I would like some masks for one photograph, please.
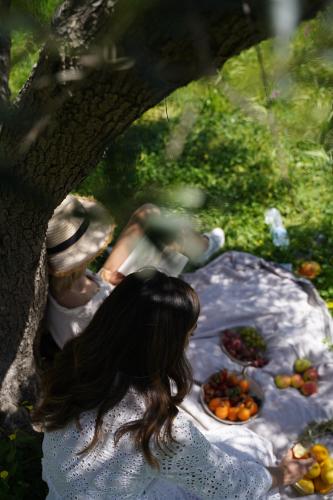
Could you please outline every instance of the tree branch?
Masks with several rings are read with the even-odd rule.
[[[176,89],[221,67],[226,60],[270,35],[270,27],[267,21],[267,3],[262,0],[250,0],[254,21],[250,26],[241,0],[148,0],[144,1],[122,0],[66,0],[54,16],[52,36],[42,52],[37,66],[21,94],[12,123],[2,135],[7,155],[6,165],[26,186],[33,185],[48,196],[49,202],[53,207],[88,174],[100,159],[107,143],[121,133],[144,112]],[[310,17],[325,4],[324,0],[302,0],[302,17]]]

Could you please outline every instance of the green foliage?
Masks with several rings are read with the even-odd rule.
[[[29,76],[34,65],[37,61],[39,51],[48,32],[46,26],[49,25],[56,8],[62,3],[62,0],[15,0],[12,4],[12,26],[13,24],[12,39],[11,68],[10,79],[10,86],[13,100],[16,97],[19,91]]]
[[[16,500],[20,499],[29,500],[40,500],[44,499],[47,491],[46,484],[36,480],[41,476],[41,438],[28,434],[20,430],[9,435],[0,431],[0,496],[1,500]]]
[[[332,103],[332,88],[320,79],[321,69],[325,65],[327,80],[332,71],[332,65],[323,56],[331,45],[332,32],[323,18],[303,25],[298,31],[281,68],[281,54],[277,54],[272,41],[263,42],[260,47],[269,81],[269,100],[267,100],[260,74],[256,52],[253,48],[228,61],[220,75],[210,80],[194,83],[170,96],[167,100],[148,112],[110,148],[104,160],[80,188],[80,192],[94,195],[110,208],[121,226],[135,207],[142,202],[151,201],[178,209],[190,211],[201,229],[222,225],[226,232],[226,249],[242,250],[279,262],[291,262],[295,271],[302,260],[316,260],[322,265],[322,272],[314,282],[325,299],[333,298],[332,243],[333,187],[331,153],[324,148],[321,139],[329,117]],[[276,206],[281,212],[290,235],[290,246],[286,249],[274,248],[269,231],[264,222],[265,209]],[[188,208],[181,199],[181,189],[189,186],[198,188],[204,193],[205,201],[200,207]]]
[[[30,14],[36,18],[40,22],[44,23],[49,22],[55,10],[63,1],[61,0],[13,0],[13,7],[22,12],[26,12]]]
[[[27,79],[33,66],[37,62],[38,52],[38,46],[34,40],[33,34],[30,32],[15,31],[12,36],[12,53],[11,55],[12,59],[10,79],[10,85],[12,96],[12,98],[15,98]]]
[[[323,439],[331,437],[333,434],[333,419],[329,420],[309,423],[308,425],[299,437],[299,442],[303,443],[306,446],[310,446],[319,441]]]
[[[217,77],[189,85],[173,94],[167,100],[148,112],[115,143],[110,146],[104,159],[80,188],[80,192],[94,195],[110,207],[121,227],[136,206],[148,200],[183,210],[190,210],[200,229],[221,225],[226,231],[227,238],[226,249],[244,250],[273,260],[292,262],[295,270],[301,260],[312,258],[322,264],[323,272],[315,282],[324,298],[333,298],[330,246],[332,242],[332,163],[333,153],[332,84],[333,76],[332,53],[333,35],[331,13],[301,25],[290,45],[279,51],[274,41],[263,42],[260,46],[269,88],[264,89],[256,49],[252,48],[229,60]],[[11,85],[14,97],[26,79],[38,55],[38,45],[33,34],[18,32],[14,34]],[[290,234],[291,245],[286,251],[275,248],[264,220],[264,211],[272,205],[280,209]],[[181,198],[183,187],[199,188],[206,201],[199,207],[187,207]],[[30,10],[39,16],[49,13],[57,1],[29,3]]]

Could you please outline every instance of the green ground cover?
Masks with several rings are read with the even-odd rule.
[[[302,260],[316,260],[322,265],[322,274],[314,281],[324,299],[333,298],[333,259],[331,251],[333,241],[332,164],[330,144],[332,94],[331,85],[333,74],[328,47],[332,34],[324,21],[314,21],[302,26],[289,47],[282,68],[271,41],[260,44],[269,84],[265,94],[256,52],[254,48],[229,61],[220,73],[208,80],[194,83],[178,91],[138,120],[115,144],[111,145],[105,159],[80,187],[78,192],[94,195],[109,207],[115,216],[120,228],[132,210],[142,202],[151,201],[182,211],[191,212],[201,230],[221,225],[226,233],[226,250],[241,250],[275,261],[292,263],[295,270]],[[271,207],[277,207],[282,215],[290,237],[290,246],[284,250],[274,247],[268,228],[264,222],[264,212]],[[190,187],[200,191],[201,199],[191,200]]]

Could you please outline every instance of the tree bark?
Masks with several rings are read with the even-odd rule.
[[[54,209],[64,197],[82,181],[101,158],[106,146],[146,111],[176,89],[221,67],[226,60],[270,35],[266,2],[261,0],[250,1],[252,23],[244,13],[244,6],[240,0],[150,0],[145,2],[129,0],[67,0],[57,12],[53,21],[50,39],[42,51],[37,65],[22,91],[11,116],[3,128],[0,140],[1,155],[0,186],[1,203],[0,224],[1,257],[0,280],[1,361],[0,366],[0,410],[12,419],[20,413],[19,403],[31,389],[34,373],[32,358],[34,336],[44,308],[46,295],[44,238],[48,221]],[[302,17],[311,17],[326,3],[322,0],[303,0],[302,5]]]

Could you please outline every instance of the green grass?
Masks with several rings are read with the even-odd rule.
[[[322,266],[322,273],[315,283],[324,298],[333,297],[332,242],[333,189],[331,152],[322,139],[330,130],[329,118],[332,101],[331,81],[333,77],[332,65],[324,56],[329,33],[323,38],[322,22],[314,21],[300,28],[296,36],[283,70],[278,65],[271,41],[260,44],[270,84],[268,91],[273,98],[267,103],[255,49],[251,49],[230,60],[219,75],[207,81],[197,82],[179,90],[136,122],[109,150],[106,158],[80,187],[80,192],[94,195],[110,208],[121,226],[132,210],[142,202],[151,201],[191,213],[202,230],[217,226],[224,227],[226,234],[226,250],[241,250],[275,261],[292,263],[295,269],[302,260],[316,259]],[[290,246],[284,251],[273,246],[269,231],[264,222],[265,209],[276,206],[281,212],[290,237]],[[201,190],[205,202],[198,207],[188,207],[182,189],[191,187]]]

